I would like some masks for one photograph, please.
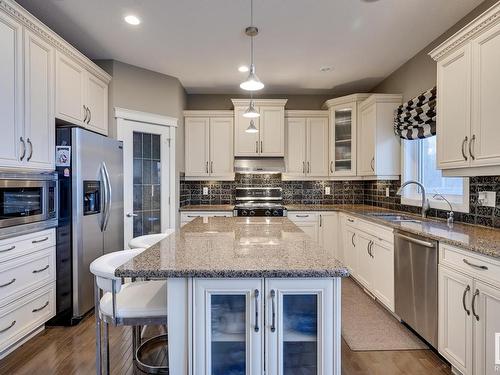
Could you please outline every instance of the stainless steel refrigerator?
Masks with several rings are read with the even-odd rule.
[[[59,176],[59,224],[57,231],[57,316],[52,320],[53,324],[75,324],[94,307],[94,288],[93,277],[89,270],[90,263],[97,258],[106,253],[123,250],[123,159],[122,142],[76,127],[60,127],[56,132],[57,157],[56,163]]]

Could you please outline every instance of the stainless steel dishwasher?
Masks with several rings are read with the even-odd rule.
[[[437,242],[420,236],[401,231],[395,230],[394,235],[395,257],[395,313],[409,326],[436,349],[438,342],[438,255]]]

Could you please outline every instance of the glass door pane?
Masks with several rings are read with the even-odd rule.
[[[302,375],[317,374],[318,352],[318,298],[316,294],[285,294],[283,297],[283,374],[292,375]]]
[[[211,321],[211,375],[244,375],[246,372],[246,313],[247,309],[246,302],[246,295],[212,294],[210,303]]]
[[[133,229],[133,237],[149,234],[161,233],[161,216],[160,212],[161,192],[160,176],[161,170],[161,154],[160,135],[156,134],[144,133],[133,131],[133,212],[134,216]]]
[[[352,148],[351,144],[352,140],[352,109],[335,110],[335,171],[348,171],[352,169],[352,159],[351,152]]]

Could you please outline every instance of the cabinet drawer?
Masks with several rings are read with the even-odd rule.
[[[46,284],[55,280],[55,246],[21,257],[0,264],[0,290],[1,294],[0,301],[0,306],[4,305],[9,302]]]
[[[46,248],[55,246],[56,242],[55,235],[55,228],[51,229],[2,240],[0,240],[0,262],[2,262],[33,252]]]
[[[440,264],[447,265],[451,267],[462,271],[478,279],[495,284],[500,286],[500,262],[481,255],[475,254],[468,251],[445,244],[440,244],[439,260]]]
[[[10,346],[55,315],[55,283],[52,283],[40,289],[4,307],[0,308],[0,353]]]
[[[291,221],[298,222],[313,222],[318,221],[318,214],[315,212],[288,212],[287,216]]]
[[[342,214],[341,217],[342,226],[343,225],[347,225],[352,227],[356,227],[357,225],[357,221],[358,219],[352,216],[346,214]]]

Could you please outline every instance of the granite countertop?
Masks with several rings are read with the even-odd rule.
[[[208,211],[206,212],[213,211],[233,211],[234,207],[234,205],[188,205],[179,208],[179,211]]]
[[[227,218],[216,217],[212,218],[197,218],[117,269],[115,275],[121,277],[146,277],[157,278],[182,277],[227,278],[264,277],[306,278],[323,277],[348,277],[348,270],[326,250],[313,240],[286,217],[275,218],[255,217],[251,218],[235,217]]]
[[[417,215],[365,205],[285,205],[289,211],[341,211],[352,215],[364,220],[376,223],[430,238],[474,252],[496,258],[500,258],[500,229],[460,223],[456,223],[450,228],[444,220],[432,219],[423,219]],[[379,217],[369,215],[377,212],[396,212],[402,215],[409,216],[422,221],[421,223],[409,222],[392,222]]]

